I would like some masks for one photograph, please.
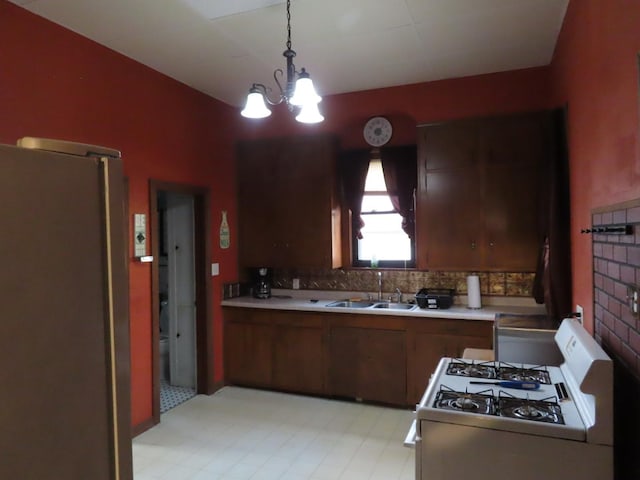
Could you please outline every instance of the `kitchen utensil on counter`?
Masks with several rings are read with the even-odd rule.
[[[540,388],[540,384],[538,382],[522,381],[471,381],[468,383],[473,384],[498,385],[504,388],[512,388],[526,390],[537,390]]]

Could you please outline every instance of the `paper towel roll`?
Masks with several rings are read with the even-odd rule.
[[[468,308],[475,309],[481,309],[481,299],[479,277],[476,275],[471,275],[467,277],[468,306]]]

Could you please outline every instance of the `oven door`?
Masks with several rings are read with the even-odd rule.
[[[404,442],[404,446],[411,448],[415,448],[416,438],[417,437],[416,430],[417,421],[418,420],[414,419],[406,436]]]
[[[419,433],[419,420],[414,419],[404,442],[404,446],[414,449],[415,453],[415,459],[414,463],[415,473],[415,480],[422,480],[422,463],[423,465],[422,457],[422,439]]]
[[[404,446],[411,448],[416,448],[416,443],[419,439],[418,422],[416,413],[415,412],[426,405],[429,390],[429,386],[433,382],[434,375],[431,375],[427,388],[422,396],[420,402],[416,405],[416,409],[417,410],[413,412],[415,417],[404,440]]]

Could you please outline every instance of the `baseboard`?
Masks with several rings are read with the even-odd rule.
[[[132,427],[132,438],[134,438],[150,429],[155,426],[158,422],[155,422],[153,418],[150,418]]]

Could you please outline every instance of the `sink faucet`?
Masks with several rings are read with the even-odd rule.
[[[396,288],[395,290],[397,297],[397,303],[402,303],[403,298],[402,297],[403,294],[399,288]]]
[[[382,301],[382,272],[378,271],[377,273],[378,279],[378,300],[381,301]]]

